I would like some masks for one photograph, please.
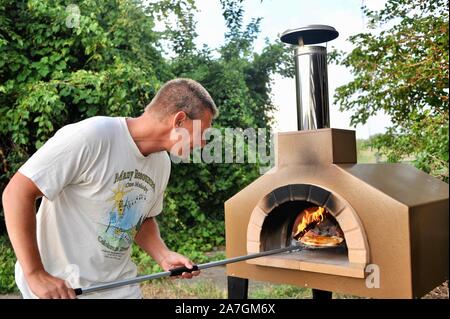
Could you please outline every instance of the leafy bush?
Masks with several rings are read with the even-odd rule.
[[[372,12],[365,7],[365,13],[369,19],[369,25],[380,32],[358,34],[350,37],[350,42],[356,47],[350,52],[337,54],[337,62],[349,68],[354,75],[354,80],[336,89],[335,102],[341,105],[342,110],[353,111],[351,122],[355,125],[366,122],[368,118],[380,111],[390,115],[393,124],[386,133],[371,138],[372,145],[391,162],[397,162],[409,157],[413,157],[415,166],[447,182],[449,165],[448,149],[449,141],[449,110],[448,106],[449,72],[449,2],[444,0],[388,0],[382,10]]]
[[[81,14],[78,27],[70,28],[66,27],[66,1],[58,0],[45,1],[33,0],[24,1],[2,0],[0,4],[0,115],[0,191],[4,188],[9,179],[26,159],[62,126],[96,115],[121,116],[138,116],[161,85],[168,80],[177,77],[189,77],[202,83],[216,101],[221,114],[213,126],[220,128],[229,127],[269,127],[271,120],[270,112],[274,109],[271,99],[270,75],[275,72],[292,75],[292,66],[283,62],[292,60],[281,43],[268,43],[260,54],[253,52],[253,43],[259,31],[260,20],[256,19],[247,25],[243,25],[241,0],[221,1],[227,26],[226,42],[215,52],[207,47],[199,48],[195,46],[195,22],[193,18],[194,0],[164,0],[150,3],[132,0],[105,0],[100,6],[96,0],[77,1]],[[170,248],[187,255],[197,262],[206,261],[205,252],[224,244],[223,202],[259,176],[259,164],[174,164],[165,199],[165,209],[159,220],[162,236]],[[158,268],[135,247],[132,258],[149,270]],[[157,17],[166,22],[166,29],[160,33],[153,30]],[[173,57],[167,58],[167,44],[172,47]]]
[[[16,260],[14,252],[6,235],[2,235],[4,236],[0,236],[0,294],[10,293],[14,293],[18,291],[15,284],[14,275],[14,267]]]

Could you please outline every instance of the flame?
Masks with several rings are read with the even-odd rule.
[[[303,210],[304,214],[302,221],[298,224],[297,229],[294,235],[294,237],[295,237],[300,234],[305,230],[307,226],[314,222],[316,222],[320,223],[324,219],[325,209],[322,207],[310,207]]]

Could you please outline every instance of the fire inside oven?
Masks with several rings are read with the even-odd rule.
[[[300,242],[307,247],[336,247],[344,243],[344,235],[338,223],[327,210],[326,208],[319,206],[312,206],[302,210],[295,220],[292,230],[292,235],[293,241],[297,241]]]
[[[261,251],[264,251],[295,244],[296,241],[300,242],[305,249],[299,252],[293,253],[299,255],[299,259],[303,255],[309,259],[314,259],[315,254],[318,260],[325,255],[340,255],[342,260],[348,260],[347,255],[347,249],[344,234],[336,219],[332,216],[326,207],[319,206],[305,201],[289,201],[277,207],[268,215],[263,224],[260,237],[261,245]],[[317,249],[316,248],[326,247],[333,248],[325,250]]]

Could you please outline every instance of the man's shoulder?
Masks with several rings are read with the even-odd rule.
[[[98,132],[101,131],[109,132],[113,132],[117,131],[120,127],[120,122],[121,118],[119,117],[96,116],[81,121],[77,123],[75,123],[80,129],[84,129],[88,131]]]
[[[61,128],[56,134],[59,135],[64,135],[67,137],[76,135],[88,140],[93,137],[97,139],[103,137],[111,137],[113,133],[118,131],[120,128],[120,118],[114,117],[98,116],[88,118],[75,123],[69,124]]]

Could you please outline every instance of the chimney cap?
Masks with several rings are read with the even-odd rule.
[[[339,33],[333,27],[325,25],[308,25],[302,27],[293,29],[289,29],[283,32],[280,38],[282,42],[289,44],[296,45],[302,44],[307,45],[322,43],[330,41],[338,37]]]

